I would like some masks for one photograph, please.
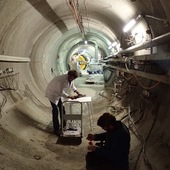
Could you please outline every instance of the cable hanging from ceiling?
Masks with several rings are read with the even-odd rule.
[[[85,37],[85,33],[84,29],[82,16],[79,8],[79,1],[77,0],[75,3],[75,0],[66,0],[67,2],[67,4],[69,7],[78,25],[81,33],[82,35],[83,40]]]
[[[90,27],[88,14],[87,7],[86,3],[87,4],[86,0],[84,0],[84,4],[86,16],[88,24],[88,29],[90,33]]]

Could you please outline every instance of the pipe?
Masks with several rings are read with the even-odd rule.
[[[133,46],[126,49],[120,51],[115,55],[110,56],[103,58],[103,62],[107,60],[111,59],[115,57],[116,58],[121,54],[129,53],[132,52],[144,49],[158,45],[164,44],[170,41],[170,32],[168,33],[167,33],[158,37],[157,37],[142,44],[136,45]]]
[[[120,70],[118,71],[124,72],[135,75],[136,76],[144,77],[145,78],[159,82],[165,83],[166,84],[170,84],[170,78],[167,73],[167,75],[159,75],[151,73],[147,73],[142,71],[129,69],[128,70],[125,68],[121,68],[117,66],[107,65],[103,67],[108,68],[115,70],[113,69],[118,70]]]
[[[170,41],[170,32],[165,34],[150,40],[139,45],[135,45],[126,49],[119,51],[117,55],[122,54],[128,53],[144,49],[151,47],[153,47],[159,45],[164,44]]]
[[[99,45],[95,44],[95,62],[98,62],[98,46]]]
[[[30,58],[23,57],[11,56],[4,55],[0,55],[0,62],[11,62],[16,63],[14,62],[18,63],[16,62],[23,63],[29,63],[30,62]]]

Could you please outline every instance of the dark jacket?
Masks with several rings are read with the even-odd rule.
[[[103,147],[96,148],[95,152],[104,159],[108,161],[113,165],[117,167],[123,167],[128,166],[128,158],[130,146],[130,134],[128,129],[126,126],[126,125],[119,121],[116,122],[116,128],[112,131],[114,132],[107,132],[100,134],[95,134],[95,141],[105,141],[105,143]]]

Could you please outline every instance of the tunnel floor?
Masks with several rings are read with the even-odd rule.
[[[89,122],[89,118],[87,114],[83,116],[83,137],[80,144],[64,144],[57,142],[59,138],[50,132],[39,129],[35,126],[31,126],[31,122],[28,122],[27,130],[23,131],[25,138],[21,138],[17,136],[17,132],[13,133],[8,131],[8,124],[0,126],[0,133],[1,137],[0,142],[0,169],[4,170],[28,170],[32,169],[39,170],[45,169],[52,170],[85,170],[85,156],[87,152],[87,148],[88,142],[86,139],[87,133],[95,133],[101,131],[100,127],[96,126],[96,121],[100,115],[107,111],[109,102],[108,99],[98,94],[104,89],[104,85],[88,85],[84,83],[84,79],[80,77],[75,83],[81,93],[88,96],[92,96],[93,112],[93,127],[91,131]],[[22,117],[18,126],[25,129],[24,118],[22,123]],[[122,102],[115,100],[114,103],[115,106],[120,106]],[[117,120],[125,114],[124,111],[117,116]],[[131,158],[130,166],[133,167],[133,162]],[[15,131],[15,127],[13,127],[13,131]],[[107,93],[110,94],[110,92]]]

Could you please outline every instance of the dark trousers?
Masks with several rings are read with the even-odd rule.
[[[102,170],[102,169],[101,165],[107,164],[107,162],[101,157],[96,154],[96,152],[88,152],[86,155],[86,169],[89,170],[99,170],[97,169]]]
[[[128,170],[128,169],[127,165],[126,167],[116,167],[113,165],[108,161],[96,154],[96,152],[88,152],[86,155],[86,169],[89,170]]]
[[[63,118],[62,113],[62,108],[63,110],[63,114],[65,114],[65,109],[61,100],[61,98],[60,98],[57,105],[53,103],[50,101],[52,108],[52,119],[54,132],[58,132],[60,128],[60,123],[62,122],[62,116]],[[59,124],[58,114],[60,113],[60,122]],[[66,123],[64,122],[66,121],[63,121],[63,125],[64,127]],[[58,112],[59,110],[59,113]]]

